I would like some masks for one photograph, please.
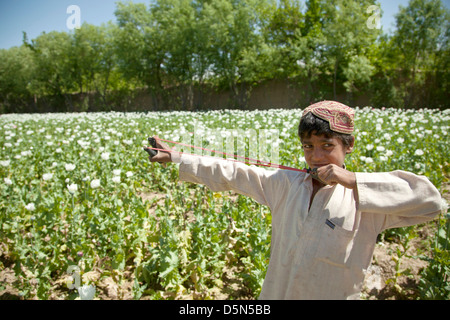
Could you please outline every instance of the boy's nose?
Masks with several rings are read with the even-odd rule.
[[[319,148],[314,148],[312,152],[311,159],[314,162],[320,162],[323,158],[323,151]]]

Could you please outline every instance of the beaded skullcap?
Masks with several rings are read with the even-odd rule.
[[[355,113],[353,109],[341,103],[334,101],[323,101],[316,103],[309,106],[303,111],[302,117],[311,112],[316,116],[324,120],[328,121],[331,130],[339,133],[350,134],[353,132],[354,126],[354,113]]]

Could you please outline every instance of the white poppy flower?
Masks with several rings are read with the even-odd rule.
[[[95,179],[91,181],[90,185],[92,189],[94,189],[100,187],[100,181],[99,179]]]
[[[29,211],[33,211],[37,208],[35,208],[35,204],[34,203],[30,203],[26,205],[25,208],[25,209]]]
[[[65,164],[65,169],[68,171],[72,171],[74,170],[76,166],[73,164]]]
[[[78,189],[77,184],[70,184],[72,185],[67,185],[68,191],[72,194],[74,194]]]
[[[107,152],[104,152],[101,154],[101,158],[104,160],[108,160],[109,159],[109,155],[111,155]]]
[[[5,167],[9,166],[10,162],[10,160],[2,160],[4,161],[0,161],[0,165]]]

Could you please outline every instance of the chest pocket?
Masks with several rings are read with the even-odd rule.
[[[351,266],[352,262],[352,257],[351,252],[356,231],[358,227],[360,218],[356,208],[352,192],[348,189],[338,187],[335,190],[318,222],[318,229],[320,233],[320,238],[316,254],[316,258],[321,261],[326,263],[345,268]]]
[[[336,224],[332,219],[323,219],[323,225],[319,228],[320,238],[316,253],[316,259],[322,262],[330,264],[339,267],[345,268],[351,266],[351,252],[355,231],[345,229]]]

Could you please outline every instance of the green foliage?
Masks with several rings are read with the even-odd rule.
[[[429,263],[427,267],[422,271],[419,286],[421,297],[423,299],[432,299],[434,300],[439,299],[446,300],[450,299],[450,283],[449,281],[450,275],[450,216],[447,210],[447,213],[442,215],[439,220],[438,229],[435,236],[435,240],[432,245],[433,253],[431,258],[425,258]]]
[[[405,105],[418,104],[418,100],[429,96],[421,90],[428,90],[431,92],[440,92],[442,89],[448,92],[448,75],[441,74],[442,70],[448,66],[449,45],[448,41],[450,22],[450,13],[439,0],[413,0],[409,2],[408,7],[401,7],[399,12],[396,17],[397,30],[392,39],[392,45],[394,50],[398,50],[397,61],[402,71],[401,78],[403,89],[402,95]],[[433,102],[437,106],[446,104],[443,100],[435,98]],[[444,80],[441,82],[435,82],[438,78]],[[428,84],[425,89],[425,83]]]
[[[292,107],[302,106],[321,99],[339,99],[352,104],[359,97],[366,97],[376,107],[448,107],[449,66],[448,27],[450,13],[439,0],[413,0],[405,8],[401,8],[396,18],[396,30],[391,34],[384,34],[382,30],[368,27],[367,22],[374,15],[366,11],[370,6],[378,4],[368,0],[308,0],[304,5],[298,0],[262,0],[240,1],[231,0],[191,1],[158,0],[148,3],[118,2],[115,13],[117,22],[98,26],[86,24],[70,33],[56,31],[42,34],[30,41],[24,34],[24,44],[20,47],[0,51],[0,112],[90,111],[127,110],[130,106],[131,96],[145,90],[156,109],[188,109],[212,107],[202,105],[202,96],[206,90],[227,90],[230,94],[228,107],[247,107],[252,89],[262,81],[274,79],[288,79],[302,91],[304,98]]]
[[[28,48],[21,46],[23,47],[15,47],[8,50],[2,49],[0,51],[0,101],[4,101],[0,105],[0,113],[16,111],[20,112],[22,107],[26,104],[26,102],[30,97],[30,93],[28,89],[29,80],[32,76],[34,66],[31,60],[32,56],[31,52]]]

